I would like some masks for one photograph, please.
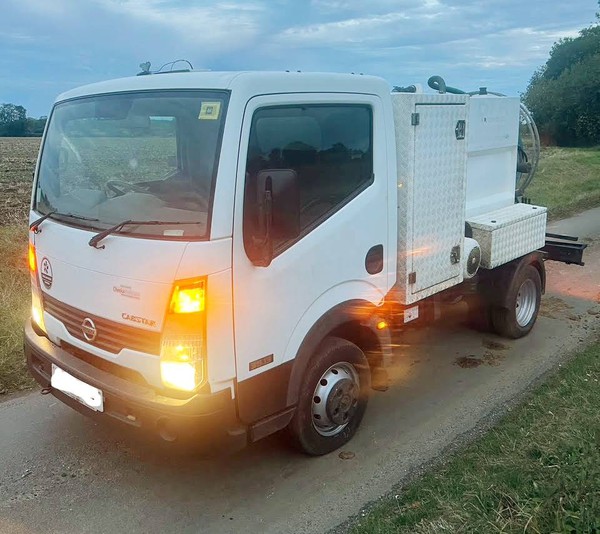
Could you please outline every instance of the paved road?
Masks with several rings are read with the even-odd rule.
[[[363,504],[379,497],[416,467],[433,459],[459,437],[477,431],[478,422],[497,411],[577,347],[591,338],[600,318],[587,312],[600,309],[600,241],[588,249],[586,268],[549,264],[549,285],[538,324],[528,338],[509,342],[462,328],[460,304],[444,323],[407,336],[397,348],[392,387],[384,392],[375,392],[360,431],[345,450],[355,456],[345,460],[334,454],[320,458],[307,458],[289,451],[277,435],[232,456],[211,459],[187,458],[151,448],[131,436],[97,424],[67,408],[53,398],[35,392],[0,401],[0,533],[219,532],[323,532],[358,512]],[[586,238],[600,238],[600,208],[555,226],[556,231],[575,232]],[[473,357],[482,365],[464,368],[456,364],[460,357]]]

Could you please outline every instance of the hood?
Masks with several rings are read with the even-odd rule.
[[[185,250],[189,243],[128,237],[122,234],[114,234],[106,237],[102,242],[104,249],[99,249],[89,246],[88,241],[98,232],[75,228],[47,219],[40,227],[40,232],[34,236],[42,293],[50,301],[56,301],[91,315],[133,327],[160,333],[173,285]]]

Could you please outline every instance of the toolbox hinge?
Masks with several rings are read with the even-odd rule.
[[[412,272],[408,274],[408,283],[411,284],[416,284],[417,274],[416,272]]]
[[[418,125],[419,125],[420,119],[420,114],[418,113],[412,113],[411,116],[411,125],[415,126]]]

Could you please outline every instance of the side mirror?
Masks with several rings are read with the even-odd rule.
[[[260,170],[257,175],[257,199],[259,206],[264,198],[266,192],[270,191],[272,200],[271,237],[278,239],[294,239],[300,234],[300,196],[297,173],[291,169]]]
[[[251,190],[256,192],[255,202],[256,212],[255,221],[251,247],[252,251],[249,256],[254,265],[267,267],[273,259],[273,252],[274,240],[287,240],[296,238],[300,233],[300,194],[297,173],[291,169],[272,169],[270,170],[262,170],[257,173],[254,184],[249,184]]]

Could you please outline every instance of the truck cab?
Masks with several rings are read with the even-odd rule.
[[[396,280],[396,165],[389,85],[379,78],[349,75],[285,73],[185,73],[135,77],[91,85],[60,95],[52,111],[37,165],[30,217],[30,263],[32,275],[33,319],[26,327],[26,351],[30,369],[37,380],[64,401],[88,414],[102,414],[173,440],[206,422],[244,440],[255,440],[291,423],[312,356],[329,332],[344,332],[362,351],[389,352],[386,330],[377,329],[379,307]],[[330,383],[347,386],[338,418],[325,414],[315,428],[322,439],[342,428],[358,400],[357,376]]]

